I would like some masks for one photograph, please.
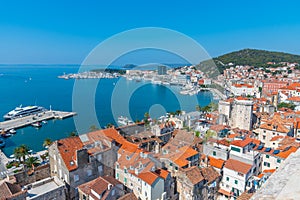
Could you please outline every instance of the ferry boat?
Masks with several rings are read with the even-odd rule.
[[[126,117],[122,116],[118,117],[118,124],[121,126],[125,126],[134,124],[134,122],[130,120]]]
[[[22,105],[18,106],[20,107],[17,107],[13,110],[9,112],[3,116],[5,120],[8,120],[21,117],[28,116],[28,115],[42,112],[46,110],[45,108],[37,106],[30,106],[22,107]]]

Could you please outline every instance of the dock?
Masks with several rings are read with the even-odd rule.
[[[69,112],[59,111],[50,110],[39,113],[30,115],[23,117],[13,119],[1,122],[0,123],[0,130],[2,130],[6,131],[12,129],[16,129],[28,126],[34,123],[48,120],[53,119],[62,119],[74,116],[75,114],[76,116],[76,112]]]

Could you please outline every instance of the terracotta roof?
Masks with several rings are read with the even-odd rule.
[[[159,176],[165,180],[166,180],[168,176],[170,173],[169,171],[162,169],[158,169],[154,171],[156,172],[155,173],[159,175]]]
[[[179,157],[178,156],[174,156],[175,159],[172,160],[180,167],[182,167],[186,166],[189,162],[187,159],[200,153],[198,153],[198,152],[190,147],[184,146],[179,149],[180,153],[178,153]]]
[[[279,151],[281,152],[275,155],[278,157],[286,159],[284,158],[286,158],[292,153],[296,152],[298,150],[299,149],[293,146],[291,146],[288,150],[284,151]]]
[[[201,168],[200,170],[205,180],[207,180],[208,184],[212,183],[214,181],[221,176],[220,175],[213,167],[207,167],[205,168]]]
[[[276,141],[280,139],[283,139],[285,137],[280,135],[278,136],[276,136],[272,137],[270,141]]]
[[[234,140],[229,144],[232,145],[240,147],[244,147],[248,145],[252,142],[252,139],[251,138],[247,138],[243,140]]]
[[[233,87],[242,88],[246,88],[244,87],[249,88],[253,88],[253,86],[248,84],[233,84]]]
[[[282,124],[284,123],[279,123],[275,121],[268,121],[268,122],[261,124],[260,127],[261,129],[272,130],[276,130],[278,132],[284,133],[288,133],[290,130],[286,127]]]
[[[126,194],[118,199],[119,200],[138,200],[138,199],[133,193],[129,193],[127,194]]]
[[[83,184],[77,187],[85,194],[91,196],[95,199],[99,199],[93,195],[91,191],[93,191],[92,190],[98,194],[103,194],[103,196],[107,195],[107,194],[103,192],[107,192],[109,184],[113,185],[111,186],[115,186],[118,184],[122,184],[122,183],[110,176],[102,176],[104,177],[99,177],[93,180]]]
[[[231,193],[223,189],[219,189],[218,192],[227,196],[231,196]]]
[[[208,157],[210,165],[219,169],[222,169],[225,162],[225,161],[221,159],[217,159],[213,157],[209,156]]]
[[[250,199],[253,195],[255,193],[251,193],[246,192],[242,193],[238,198],[237,196],[237,200],[250,200]]]
[[[185,169],[183,169],[183,172],[192,184],[195,185],[204,180],[204,177],[203,177],[201,172],[199,168],[200,167],[194,166],[190,167]]]
[[[145,182],[150,185],[151,185],[159,178],[161,178],[156,174],[155,173],[148,171],[150,172],[145,172],[138,174],[138,177]]]
[[[239,172],[243,174],[247,174],[251,169],[253,167],[249,164],[247,164],[243,162],[236,160],[232,159],[228,159],[225,164],[224,168],[226,168],[234,171]]]
[[[264,170],[263,173],[273,173],[277,170],[275,169],[266,169],[268,170]]]
[[[294,96],[296,97],[291,97],[287,99],[289,101],[300,102],[300,97],[298,97]]]
[[[81,150],[83,148],[83,144],[79,137],[77,136],[75,137],[71,137],[63,139],[57,141],[57,147],[62,158],[68,170],[71,171],[77,169],[76,161],[77,159],[77,150]]]

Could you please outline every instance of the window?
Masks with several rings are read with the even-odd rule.
[[[229,181],[229,177],[226,177],[226,181]]]
[[[269,158],[269,155],[266,155],[266,158]]]
[[[279,159],[277,159],[277,163],[281,163],[281,160]]]
[[[116,178],[119,179],[119,173],[116,173]]]
[[[117,163],[116,168],[119,169],[119,164],[118,165]]]
[[[147,196],[147,192],[145,190],[145,196]]]
[[[87,170],[87,176],[91,176],[92,174],[92,170],[88,169],[90,170]]]
[[[265,134],[264,136],[263,134],[263,140],[267,139],[266,138]]]
[[[127,181],[127,178],[124,178],[124,182],[126,185]]]
[[[238,184],[238,180],[235,180],[235,184]]]
[[[127,169],[124,169],[124,173],[126,174],[127,173]]]
[[[231,150],[238,152],[240,152],[240,148],[234,147],[232,145]]]
[[[216,156],[216,151],[213,151],[213,156]]]
[[[175,170],[178,170],[178,168],[179,167],[175,166]]]
[[[75,182],[79,181],[79,175],[74,175],[74,180]]]
[[[170,162],[170,166],[173,166],[173,163]]]
[[[264,166],[270,167],[270,163],[266,162],[264,162]]]

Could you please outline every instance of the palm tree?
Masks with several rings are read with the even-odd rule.
[[[19,146],[18,148],[17,146],[14,150],[14,157],[18,160],[20,160],[22,156],[21,155]]]
[[[27,167],[32,168],[38,166],[40,163],[39,159],[36,157],[30,157],[25,160],[25,165],[26,163]]]
[[[25,161],[26,155],[29,155],[29,150],[30,150],[27,145],[23,144],[19,146],[20,147],[15,148],[14,153],[15,157],[20,160],[21,157],[24,163]]]
[[[49,138],[47,138],[44,140],[43,147],[47,148],[48,147],[52,144],[52,140]]]
[[[180,114],[181,116],[182,112],[181,110],[177,110],[176,109],[175,114],[179,116]]]

